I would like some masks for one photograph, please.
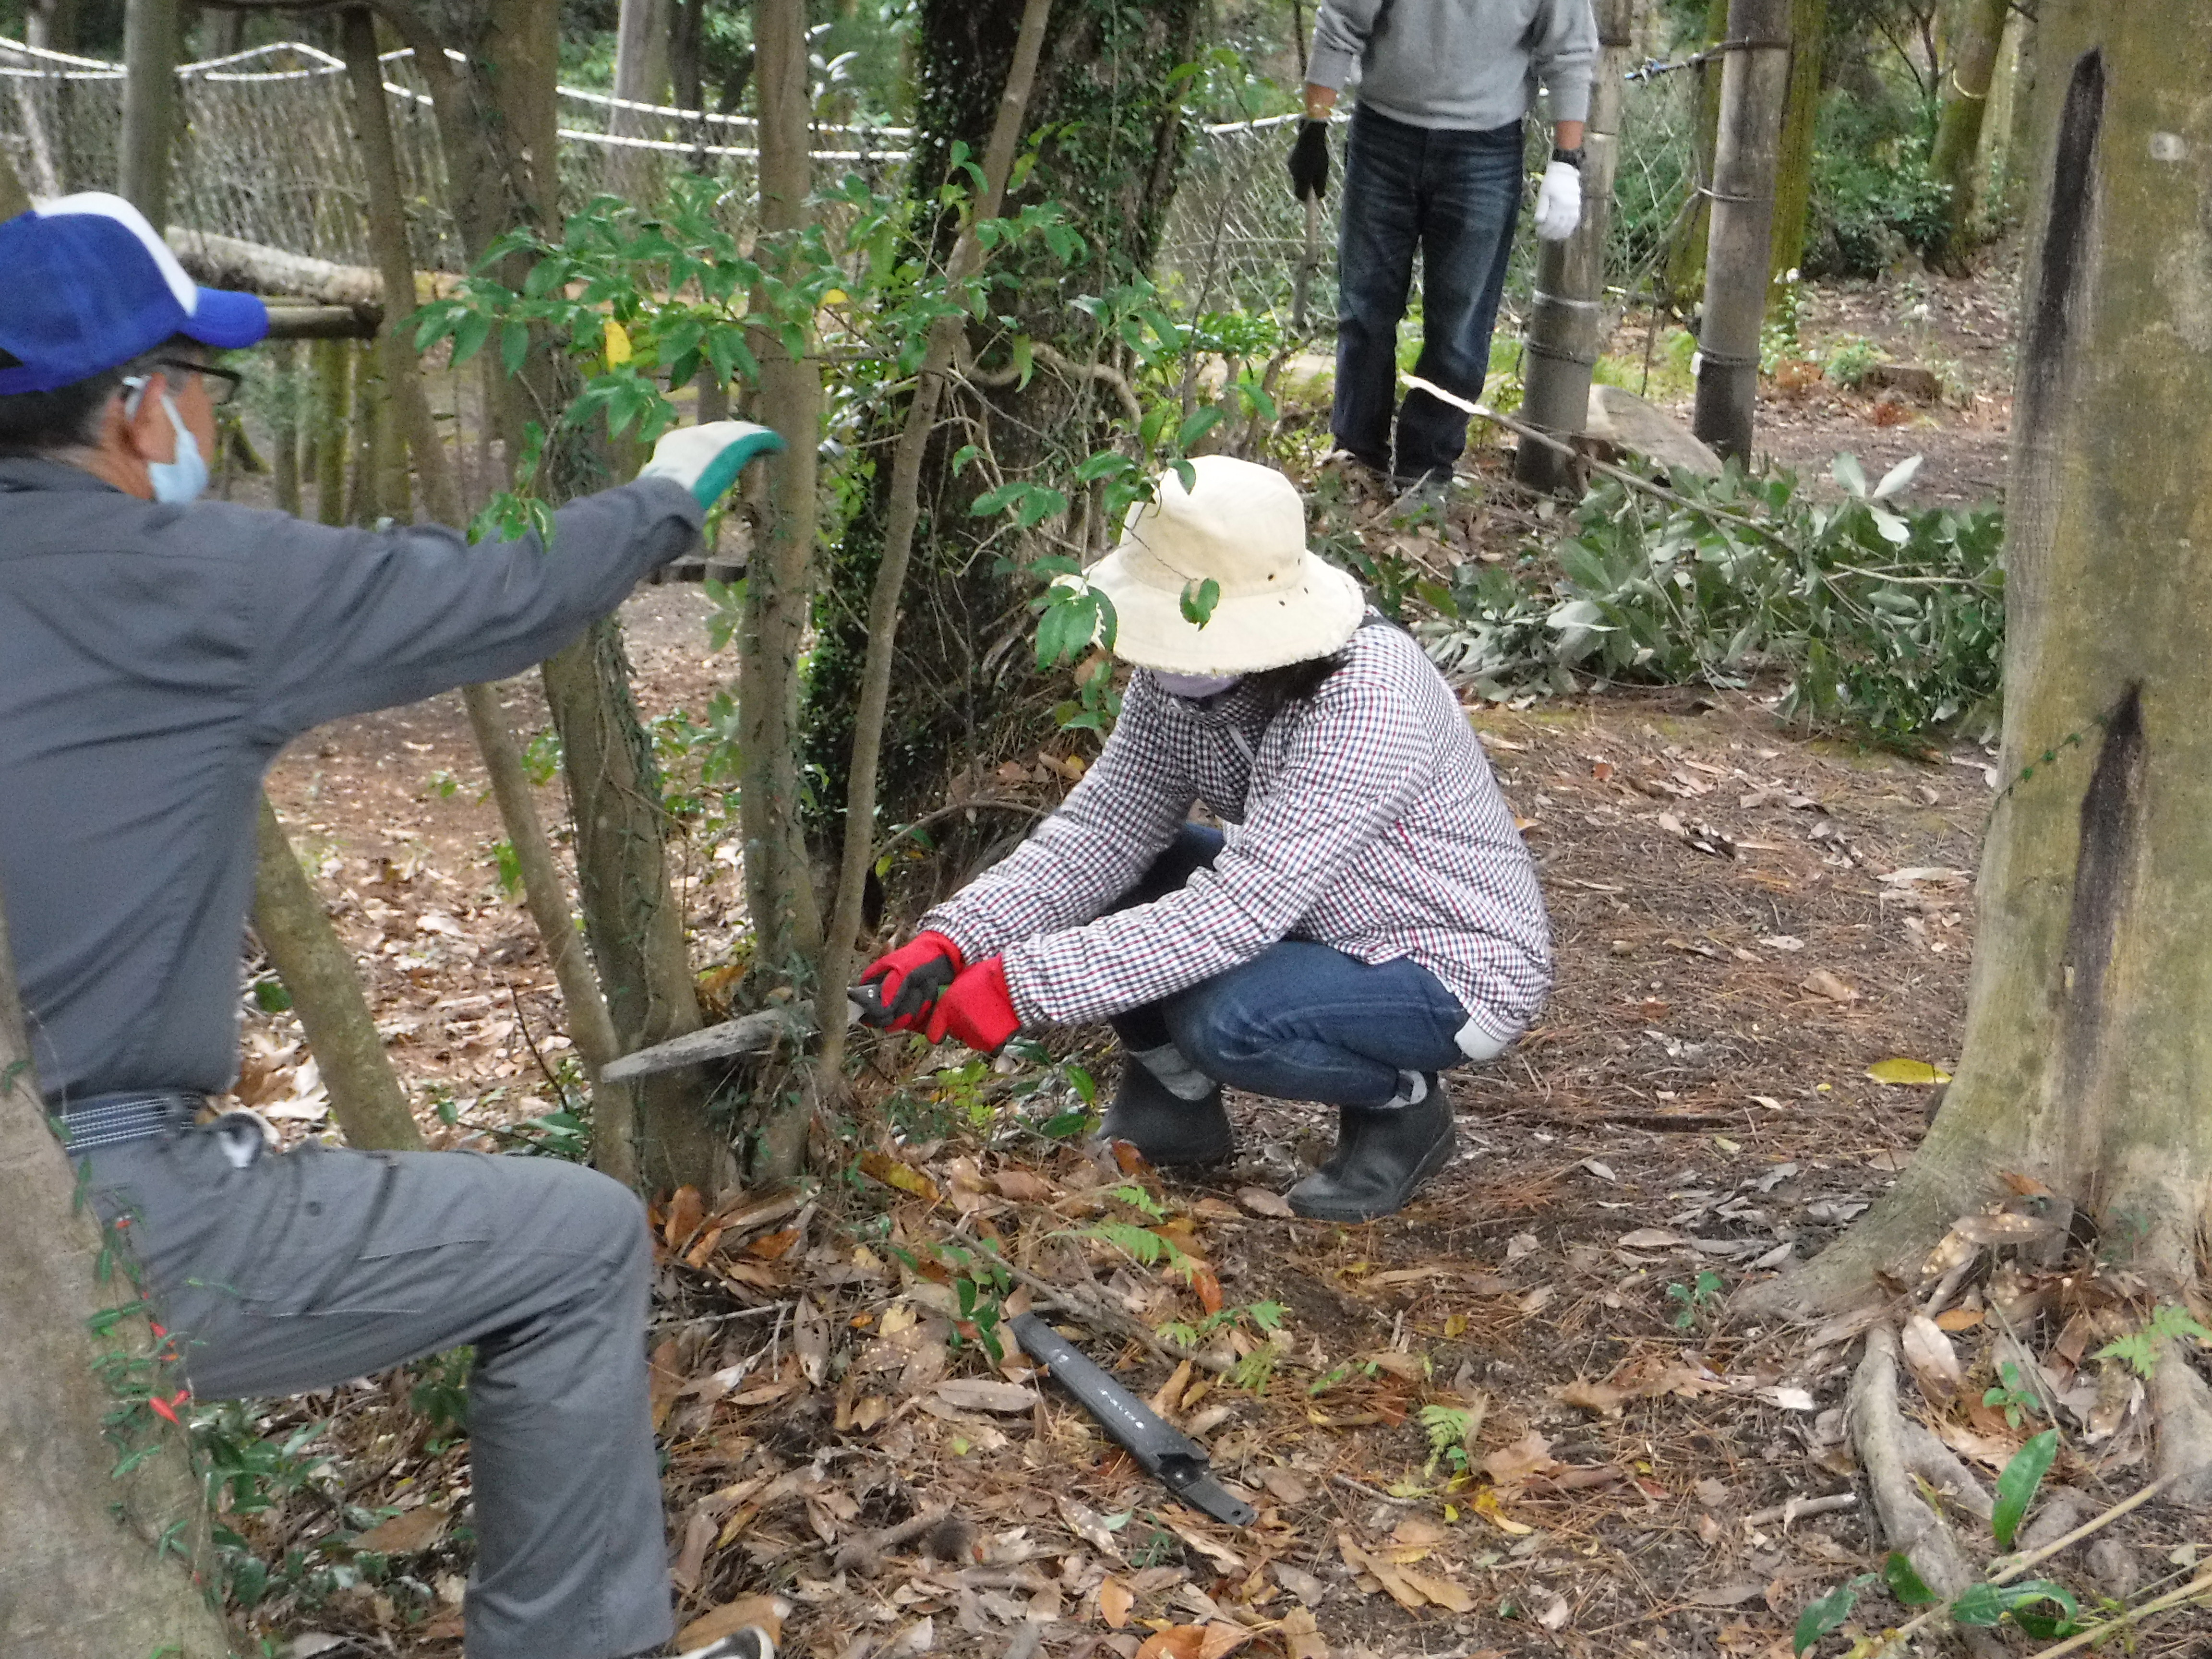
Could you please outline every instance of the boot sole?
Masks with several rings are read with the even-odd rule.
[[[1456,1123],[1448,1121],[1445,1131],[1419,1163],[1395,1203],[1382,1207],[1348,1204],[1334,1205],[1325,1200],[1320,1203],[1302,1197],[1297,1186],[1285,1197],[1294,1213],[1304,1218],[1347,1222],[1364,1222],[1382,1218],[1400,1212],[1409,1204],[1423,1183],[1449,1162],[1457,1147]]]

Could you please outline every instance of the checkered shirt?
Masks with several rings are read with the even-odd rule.
[[[1163,692],[1144,670],[1133,673],[1119,721],[1095,763],[1052,816],[1019,848],[922,920],[957,943],[969,962],[1001,951],[1015,1009],[1026,1024],[1082,1024],[1153,1002],[1243,964],[1285,937],[1322,942],[1370,964],[1410,956],[1456,995],[1478,1027],[1504,1043],[1528,1025],[1549,988],[1549,929],[1532,861],[1464,711],[1439,673],[1406,633],[1376,619],[1358,630],[1316,696],[1268,717],[1249,686],[1200,708]],[[1138,882],[1196,802],[1225,824],[1226,844],[1213,866],[1157,902],[1101,915]]]

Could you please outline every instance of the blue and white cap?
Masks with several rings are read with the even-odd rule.
[[[52,391],[116,368],[179,335],[222,349],[250,346],[267,335],[268,313],[262,300],[252,295],[198,286],[138,210],[114,194],[84,192],[54,199],[0,224],[0,291],[9,296],[0,310],[0,348],[18,361],[0,370],[0,395]]]

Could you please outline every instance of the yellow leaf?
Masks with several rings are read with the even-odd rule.
[[[611,318],[605,320],[604,326],[605,356],[610,368],[631,362],[633,355],[632,344],[627,331],[620,323]]]
[[[1931,1086],[1949,1082],[1951,1076],[1927,1061],[1901,1057],[1881,1060],[1867,1068],[1867,1076],[1883,1085],[1907,1086]]]
[[[835,305],[847,303],[849,296],[841,289],[832,289],[825,293],[823,297],[823,303],[826,305]]]
[[[1132,1591],[1117,1579],[1109,1576],[1098,1585],[1097,1596],[1101,1617],[1109,1628],[1119,1630],[1127,1625],[1135,1599]]]
[[[1463,1314],[1453,1314],[1447,1316],[1443,1323],[1443,1333],[1446,1340],[1454,1340],[1464,1334],[1468,1324],[1468,1317]]]
[[[1471,1504],[1474,1511],[1503,1532],[1512,1536],[1526,1536],[1534,1532],[1533,1527],[1513,1520],[1504,1515],[1494,1491],[1485,1489],[1477,1493]]]

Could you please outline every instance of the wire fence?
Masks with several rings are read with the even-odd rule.
[[[364,179],[349,114],[350,94],[343,62],[308,45],[287,42],[179,68],[180,128],[172,167],[172,222],[343,264],[370,264]],[[1296,116],[1203,127],[1191,143],[1155,270],[1167,298],[1188,313],[1236,311],[1269,317],[1289,336],[1303,278],[1304,333],[1324,335],[1334,328],[1337,167],[1312,246],[1306,212],[1291,194],[1283,165]],[[748,117],[629,102],[583,88],[559,89],[562,199],[572,210],[600,193],[649,200],[668,171],[682,168],[724,181],[734,214],[746,214],[756,195],[757,124]],[[0,144],[34,197],[115,187],[123,67],[0,40]],[[1613,320],[1632,299],[1650,291],[1694,185],[1694,83],[1691,76],[1644,72],[1628,80],[1608,245],[1607,295]],[[385,82],[418,264],[459,270],[465,259],[446,209],[445,170],[430,100],[409,52],[384,58]],[[880,191],[901,187],[909,130],[828,123],[816,128],[816,161],[830,174],[857,173]],[[1524,212],[1498,336],[1510,338],[1531,287],[1534,244]]]

